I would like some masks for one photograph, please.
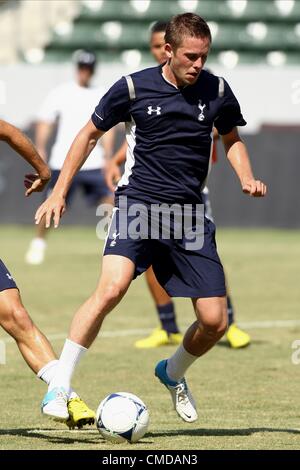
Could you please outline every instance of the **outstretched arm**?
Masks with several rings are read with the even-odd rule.
[[[222,136],[224,147],[228,158],[240,181],[243,192],[255,197],[262,197],[266,195],[267,188],[263,182],[254,178],[247,150],[238,133],[237,127],[235,128],[229,133]]]
[[[45,215],[46,228],[50,227],[52,217],[53,217],[55,229],[59,225],[59,221],[62,215],[65,211],[65,199],[69,188],[74,177],[81,167],[95,146],[98,140],[105,132],[97,129],[90,119],[77,135],[69,150],[58,179],[53,191],[46,201],[40,206],[36,213],[35,219],[37,225]]]
[[[42,191],[52,175],[47,165],[40,156],[31,141],[17,128],[3,120],[0,120],[0,140],[4,141],[25,159],[36,171],[38,175],[26,175],[25,186],[27,187],[26,196],[30,195],[33,192],[38,191],[36,192]]]

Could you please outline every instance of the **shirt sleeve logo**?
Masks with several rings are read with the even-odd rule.
[[[152,106],[148,106],[148,110],[147,113],[148,115],[152,115],[152,113],[156,113],[156,115],[160,115],[161,113],[161,107],[159,106],[156,107],[156,109],[152,108]]]
[[[200,114],[199,112],[198,119],[199,121],[203,121],[205,119],[204,110],[206,108],[206,104],[202,105],[202,101],[200,100],[199,99],[198,107],[200,110]]]

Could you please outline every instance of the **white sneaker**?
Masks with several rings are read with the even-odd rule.
[[[198,418],[195,402],[184,378],[177,382],[173,381],[168,377],[166,372],[167,360],[161,360],[157,365],[155,369],[155,374],[159,379],[164,386],[168,389],[171,395],[174,407],[178,414],[184,421],[189,422],[195,422]]]
[[[45,257],[46,243],[44,239],[40,238],[34,238],[31,242],[28,250],[25,256],[25,259],[26,263],[33,265],[38,265],[43,263]]]
[[[46,393],[41,405],[41,412],[46,415],[60,421],[65,421],[69,418],[69,414],[67,405],[68,401],[68,395],[63,387],[57,387]]]

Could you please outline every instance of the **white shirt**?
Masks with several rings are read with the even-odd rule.
[[[50,168],[54,170],[60,170],[66,157],[68,151],[77,134],[90,118],[93,112],[95,107],[104,93],[104,89],[83,87],[74,82],[69,82],[61,85],[52,90],[46,98],[37,116],[38,120],[50,123],[54,123],[57,118],[59,118],[56,140],[52,148],[49,163]],[[91,170],[103,168],[104,164],[104,154],[102,146],[98,143],[80,170]]]

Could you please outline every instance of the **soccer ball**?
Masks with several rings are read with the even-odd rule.
[[[149,413],[147,408],[143,401],[133,394],[125,392],[118,392],[108,395],[100,404],[96,413],[96,425],[101,435],[106,439],[115,443],[120,443],[128,441],[132,443],[136,442],[143,437],[147,430],[149,422]]]

